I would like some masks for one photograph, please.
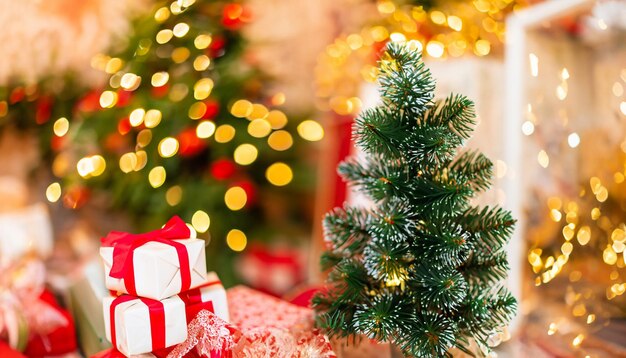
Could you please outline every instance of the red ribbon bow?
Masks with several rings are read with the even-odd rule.
[[[133,255],[135,249],[149,242],[159,242],[171,246],[175,248],[180,262],[181,281],[181,291],[185,291],[189,289],[191,285],[191,274],[187,249],[183,244],[173,241],[177,239],[186,239],[190,237],[191,233],[185,222],[179,216],[175,216],[167,222],[163,228],[142,234],[133,234],[121,232],[112,232],[100,240],[103,247],[114,247],[113,256],[113,263],[108,276],[119,279],[124,279],[125,286],[129,294],[137,296],[135,283]]]

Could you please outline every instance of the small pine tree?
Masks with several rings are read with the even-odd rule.
[[[365,156],[351,158],[339,165],[339,174],[372,198],[372,209],[344,206],[326,215],[324,226],[328,250],[321,258],[322,268],[330,270],[326,289],[314,297],[318,325],[332,336],[350,337],[362,334],[370,338],[395,344],[408,356],[423,357],[451,356],[450,349],[454,347],[473,356],[488,352],[488,338],[506,325],[516,311],[516,300],[503,286],[501,281],[507,276],[508,262],[504,249],[515,223],[509,212],[497,207],[476,207],[469,204],[473,195],[489,188],[493,163],[481,153],[474,151],[459,151],[472,132],[475,118],[473,103],[464,96],[452,95],[442,101],[433,101],[435,84],[418,51],[405,44],[389,43],[379,63],[379,79],[382,104],[363,113],[356,121],[353,137]],[[471,348],[473,340],[481,349]]]

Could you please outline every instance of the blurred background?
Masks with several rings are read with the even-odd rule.
[[[479,124],[469,146],[479,148],[496,163],[495,185],[481,201],[502,204],[520,220],[509,250],[512,269],[508,285],[520,301],[519,315],[510,330],[512,338],[502,349],[527,356],[590,357],[626,356],[626,223],[626,0],[247,0],[184,0],[161,2],[148,0],[18,1],[0,0],[0,68],[0,289],[19,301],[44,291],[70,310],[84,354],[95,353],[104,347],[96,332],[102,317],[97,299],[104,291],[98,253],[101,237],[111,230],[141,232],[158,228],[173,215],[180,215],[206,241],[207,267],[218,272],[227,287],[242,283],[277,296],[296,300],[323,281],[317,261],[324,245],[320,221],[325,213],[344,202],[363,200],[336,176],[336,165],[353,151],[350,127],[358,112],[378,102],[374,70],[378,54],[388,41],[417,41],[437,82],[437,93],[461,92],[476,102]],[[21,317],[7,315],[0,295],[0,322]]]

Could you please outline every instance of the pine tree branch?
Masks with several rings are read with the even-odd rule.
[[[410,114],[415,117],[419,116],[433,104],[431,102],[434,96],[434,81],[431,76],[430,72],[425,66],[421,58],[421,53],[413,50],[401,44],[390,42],[379,64],[379,76],[378,78],[381,88],[380,92],[385,106],[392,108],[397,108]]]
[[[447,165],[452,159],[456,152],[457,147],[461,145],[461,140],[446,127],[432,127],[422,126],[414,130],[412,134],[406,138],[406,140],[400,144],[405,155],[410,162],[420,163],[421,169],[425,166]]]
[[[413,268],[411,272],[409,284],[415,290],[420,302],[424,307],[435,310],[440,310],[447,313],[455,312],[463,302],[467,293],[467,283],[464,278],[457,270],[441,265],[433,265],[424,263],[420,263]]]
[[[403,242],[396,242],[384,240],[371,241],[365,249],[363,259],[365,267],[370,274],[376,279],[385,282],[399,282],[395,285],[400,285],[400,282],[406,281],[408,277],[407,267],[412,258],[408,256],[409,252],[409,245]]]
[[[368,213],[365,209],[346,206],[345,208],[337,208],[325,216],[323,223],[325,240],[331,245],[331,250],[337,255],[341,255],[344,251],[350,256],[360,253],[366,244],[370,237],[368,233],[369,219]]]
[[[356,331],[372,339],[376,339],[380,341],[386,341],[398,335],[401,330],[412,318],[411,312],[404,297],[400,295],[384,294],[373,298],[370,304],[366,305],[360,305],[357,309],[354,315],[354,326]]]
[[[461,139],[464,140],[469,139],[473,131],[476,116],[473,102],[464,96],[456,94],[452,94],[443,101],[439,101],[424,114],[423,124],[430,126],[443,126],[447,127]]]
[[[360,158],[352,157],[341,163],[338,170],[339,174],[353,185],[364,191],[375,200],[387,201],[387,198],[405,196],[411,193],[412,189],[411,185],[412,181],[407,169],[402,160],[390,160],[381,156],[376,155],[372,155],[365,158]]]
[[[484,287],[491,285],[506,278],[509,268],[506,252],[501,251],[491,256],[486,258],[474,255],[471,256],[468,261],[463,264],[460,269],[467,281],[472,285],[481,285]]]
[[[390,111],[383,107],[378,107],[366,110],[356,119],[353,134],[356,144],[366,152],[390,157],[401,158],[403,153],[399,150],[399,146],[409,134],[409,124],[402,121],[400,112]]]
[[[449,176],[459,183],[471,187],[473,191],[478,192],[483,191],[489,188],[493,173],[493,164],[488,158],[478,151],[467,151],[460,155],[449,167]]]
[[[410,325],[405,328],[403,334],[395,339],[406,355],[416,357],[450,357],[448,351],[455,343],[457,327],[453,321],[439,314],[432,312],[424,312],[415,316]]]
[[[504,247],[513,231],[515,222],[512,217],[510,212],[497,207],[485,207],[481,209],[474,207],[465,212],[459,219],[459,223],[471,234],[471,238],[475,254],[484,257],[488,257],[498,252]]]

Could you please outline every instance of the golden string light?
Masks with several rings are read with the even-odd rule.
[[[434,58],[460,57],[468,55],[482,57],[494,53],[501,54],[505,33],[505,15],[526,5],[527,0],[476,0],[469,2],[442,1],[428,9],[415,5],[398,5],[390,0],[377,0],[377,7],[380,20],[378,25],[364,28],[359,32],[337,38],[326,50],[319,59],[316,72],[317,95],[321,100],[317,105],[322,110],[331,110],[340,115],[353,115],[359,112],[361,105],[355,98],[363,81],[374,82],[376,77],[374,63],[376,52],[387,41],[403,42],[408,41],[420,50],[425,49],[425,55]]]

